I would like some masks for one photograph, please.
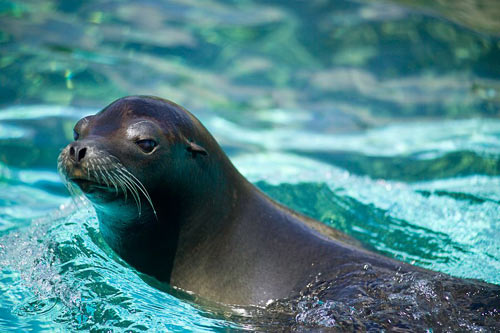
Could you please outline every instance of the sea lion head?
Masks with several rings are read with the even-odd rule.
[[[212,152],[216,155],[221,154],[216,142],[196,118],[177,104],[160,98],[143,96],[131,96],[117,100],[96,114],[82,118],[74,127],[74,140],[61,151],[58,161],[58,169],[70,192],[80,189],[93,204],[99,214],[113,216],[123,221],[138,219],[144,216],[154,216],[158,219],[159,210],[171,209],[169,214],[180,214],[181,208],[187,209],[200,192],[209,191],[217,180],[217,165],[210,162],[210,147],[217,148]]]

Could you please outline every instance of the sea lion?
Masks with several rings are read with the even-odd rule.
[[[74,128],[74,141],[61,152],[58,162],[59,171],[71,190],[76,184],[95,207],[102,236],[114,251],[138,270],[177,287],[194,293],[206,299],[227,304],[248,305],[265,305],[271,300],[293,297],[309,287],[309,283],[322,274],[346,278],[352,270],[376,272],[369,276],[372,281],[385,274],[391,280],[394,272],[402,276],[408,272],[423,274],[437,274],[363,249],[342,233],[288,209],[272,200],[245,179],[233,165],[207,129],[189,112],[175,103],[155,97],[132,96],[119,99],[96,114],[81,119]],[[331,287],[331,297],[344,297],[350,288]]]

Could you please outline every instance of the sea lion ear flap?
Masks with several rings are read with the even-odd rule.
[[[208,153],[204,148],[197,144],[193,142],[189,142],[189,144],[187,148],[187,151],[191,152],[194,158],[197,154],[206,155],[204,156],[208,155]]]

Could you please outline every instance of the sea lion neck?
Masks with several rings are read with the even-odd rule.
[[[220,170],[215,170],[214,175],[208,178],[211,180],[208,186],[194,194],[189,202],[185,207],[179,225],[179,250],[187,252],[202,247],[204,243],[209,243],[220,234],[222,230],[230,228],[233,223],[237,220],[236,216],[246,200],[255,194],[248,187],[252,187],[228,160],[218,164],[224,167]]]

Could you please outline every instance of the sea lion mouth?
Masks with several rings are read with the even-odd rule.
[[[85,179],[81,178],[70,178],[69,180],[75,184],[85,193],[91,193],[97,191],[108,191],[113,190],[115,189],[111,189],[108,185],[100,183],[94,180]]]

